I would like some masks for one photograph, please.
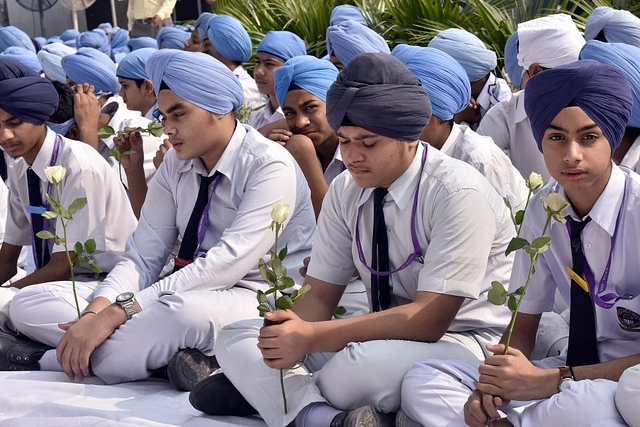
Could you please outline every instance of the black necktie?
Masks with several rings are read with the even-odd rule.
[[[31,214],[31,221],[34,240],[35,263],[37,268],[41,268],[49,262],[50,256],[48,246],[45,241],[39,238],[36,233],[43,230],[44,226],[44,217],[40,214]],[[27,170],[27,179],[29,198],[29,205],[36,207],[40,207],[44,206],[40,189],[40,179],[34,171],[30,167]]]
[[[572,280],[571,285],[569,342],[566,362],[568,366],[580,366],[600,363],[597,348],[594,308],[590,293],[586,292],[582,287]],[[567,217],[570,224],[570,230],[573,270],[578,276],[583,277],[584,269],[586,262],[582,248],[581,233],[591,217],[582,222],[575,221],[571,217]]]
[[[7,172],[8,174],[6,160],[3,152],[0,152],[0,176],[5,183],[7,179]]]
[[[386,226],[383,209],[383,200],[389,190],[383,188],[376,188],[374,191],[374,217],[372,247],[372,268],[379,272],[389,272],[389,267],[388,242]],[[390,306],[390,296],[389,275],[382,276],[372,273],[371,280],[372,303],[373,311],[378,311],[386,309]]]
[[[194,259],[195,253],[198,247],[198,230],[201,217],[208,202],[209,188],[210,185],[220,173],[216,171],[213,176],[205,176],[201,175],[200,186],[197,198],[183,237],[180,247],[178,256],[179,260],[175,259],[174,273],[189,263]]]

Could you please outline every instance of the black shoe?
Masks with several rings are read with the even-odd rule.
[[[40,368],[38,361],[46,351],[52,349],[52,347],[38,343],[22,335],[16,336],[6,333],[0,331],[0,371],[16,371],[39,370]]]
[[[394,427],[396,414],[392,413],[387,414],[376,411],[373,405],[369,405],[352,410],[342,412],[334,417],[329,427]]]
[[[189,400],[193,407],[198,410],[210,415],[222,416],[226,415],[243,417],[257,414],[257,412],[246,400],[225,375],[219,371],[199,383],[194,387],[189,396]]]
[[[188,348],[180,350],[172,357],[167,366],[167,376],[169,381],[177,390],[188,391],[192,390],[196,384],[207,378],[215,370],[220,368],[214,356],[206,356],[201,351],[194,349]]]

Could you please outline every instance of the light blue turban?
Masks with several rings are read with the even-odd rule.
[[[181,29],[174,27],[164,27],[159,30],[156,38],[157,44],[159,50],[163,44],[167,48],[183,50],[184,46],[184,41],[190,38],[190,33]]]
[[[109,30],[113,29],[113,27],[111,23],[107,22],[103,23],[102,23],[96,28],[103,30]]]
[[[384,38],[374,31],[367,27],[353,20],[348,20],[337,25],[331,26],[327,29],[326,36],[327,49],[330,56],[336,56],[343,66],[346,66],[356,55],[367,52],[377,52],[390,54],[390,50]]]
[[[38,50],[40,49],[47,44],[47,39],[43,37],[34,37],[34,39],[33,39],[37,44],[36,50]]]
[[[594,9],[587,21],[585,29],[585,38],[587,41],[597,39],[602,31],[606,40],[601,41],[624,43],[640,47],[640,18],[625,10],[616,10],[605,6]]]
[[[156,51],[146,62],[146,72],[153,84],[157,97],[163,82],[179,97],[205,110],[218,114],[225,114],[238,109],[244,102],[243,90],[239,81],[223,63],[204,53],[181,51],[173,49],[164,49]]]
[[[96,49],[110,56],[111,50],[109,39],[102,31],[91,30],[81,33],[76,40],[76,44],[78,48],[84,47]]]
[[[111,34],[111,49],[114,54],[121,53],[128,53],[129,51],[127,44],[129,40],[129,33],[126,29],[120,28],[116,28]]]
[[[60,36],[60,37],[64,44],[70,47],[76,48],[77,46],[76,41],[78,37],[80,34],[77,30],[73,29],[66,29]]]
[[[451,56],[462,65],[468,76],[471,83],[479,80],[494,70],[497,64],[497,58],[495,52],[487,49],[484,43],[476,36],[464,30],[455,28],[451,28],[441,32],[432,39],[427,46],[438,49],[443,51]]]
[[[435,48],[412,46],[401,44],[394,48],[392,55],[401,60],[413,74],[419,78],[427,93],[431,102],[432,112],[435,116],[445,120],[452,120],[455,114],[465,109],[471,98],[471,91],[469,79],[464,69],[449,55]]]
[[[196,19],[194,26],[194,31],[197,30],[199,35],[202,40],[207,32],[209,20],[217,15],[209,12],[204,12]]]
[[[62,83],[66,83],[66,74],[61,64],[62,58],[68,55],[73,55],[76,51],[76,49],[67,46],[62,43],[52,43],[47,45],[37,53],[37,57],[47,77],[51,79]]]
[[[0,56],[12,58],[18,61],[27,66],[39,74],[42,70],[42,66],[37,57],[35,53],[29,50],[16,46],[11,46],[4,50],[0,55]]]
[[[21,47],[36,53],[35,47],[29,36],[24,32],[18,28],[13,26],[8,26],[4,27],[0,27],[0,51],[4,51],[6,49],[11,46],[16,46]]]
[[[116,67],[112,60],[105,54],[95,49],[85,47],[80,49],[73,55],[68,55],[62,58],[61,64],[67,76],[76,84],[89,83],[95,87],[96,95],[111,93],[118,93],[120,89],[120,85],[116,76]]]
[[[363,13],[358,7],[351,5],[339,5],[334,7],[331,13],[330,18],[330,26],[337,25],[342,23],[348,20],[352,20],[357,22],[363,25],[368,26],[368,22],[367,22]]]
[[[276,98],[280,106],[283,106],[287,94],[292,84],[304,90],[326,102],[326,98],[327,92],[336,79],[338,71],[334,65],[327,61],[312,56],[305,55],[295,57],[289,60],[282,66],[276,69],[274,77],[274,83]]]
[[[145,69],[145,65],[150,56],[158,50],[154,48],[142,48],[128,54],[123,59],[118,65],[116,75],[123,78],[135,80],[143,80],[148,79]]]
[[[294,33],[287,31],[269,31],[258,45],[256,53],[264,53],[274,57],[284,62],[296,56],[306,55],[306,47],[302,39]]]
[[[56,43],[63,43],[62,39],[58,36],[53,36],[49,38],[48,37],[46,45],[47,44]]]
[[[227,15],[216,15],[209,20],[208,25],[207,32],[209,40],[212,45],[219,54],[230,61],[242,63],[248,61],[252,53],[252,43],[248,33],[241,23],[236,19]]]
[[[505,45],[504,58],[505,67],[511,83],[518,89],[520,89],[522,82],[522,77],[525,71],[523,67],[519,65],[518,58],[518,46],[519,40],[517,30],[508,39]]]
[[[628,124],[629,127],[640,128],[640,48],[622,43],[606,43],[595,40],[587,42],[580,53],[580,59],[592,59],[602,63],[612,65],[618,67],[626,76],[630,86],[633,99],[633,105],[631,117]]]
[[[156,39],[149,37],[139,37],[130,39],[127,43],[127,45],[131,52],[132,52],[138,49],[145,48],[157,48],[157,43]]]
[[[617,67],[588,59],[584,59],[544,71],[535,75],[528,81],[524,95],[525,110],[530,121],[533,134],[540,151],[542,151],[542,139],[547,128],[560,111],[571,105],[579,106],[600,128],[610,144],[612,153],[619,146],[625,131],[631,112],[633,101],[628,81],[623,72]]]

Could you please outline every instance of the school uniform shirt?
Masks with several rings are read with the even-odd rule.
[[[287,203],[290,207],[289,219],[279,239],[279,250],[288,245],[287,261],[299,252],[308,253],[315,230],[315,219],[308,186],[294,160],[284,148],[262,136],[253,128],[238,123],[231,139],[215,167],[208,174],[200,159],[180,161],[172,149],[167,153],[150,186],[137,228],[130,238],[123,259],[103,282],[98,285],[94,294],[112,300],[121,292],[132,291],[143,308],[157,300],[161,294],[194,290],[225,290],[237,285],[255,290],[267,288],[256,269],[259,258],[265,257],[274,243],[274,232],[270,229],[272,204]],[[210,188],[209,220],[198,256],[193,263],[162,279],[157,279],[178,236],[183,236],[197,197],[201,175],[213,175],[216,171],[220,172],[219,184],[213,193],[214,182]]]
[[[467,126],[454,123],[450,134],[440,151],[454,158],[469,164],[481,173],[493,186],[500,196],[508,198],[514,213],[524,208],[529,193],[524,179],[505,154],[493,142],[490,137],[479,135]]]
[[[248,108],[255,109],[268,103],[268,100],[266,96],[260,93],[254,80],[244,68],[240,65],[231,72],[238,78],[242,86],[244,95],[244,105]]]
[[[610,309],[595,305],[596,330],[600,358],[602,362],[634,354],[640,353],[640,285],[637,280],[640,275],[640,249],[637,243],[640,238],[640,218],[637,214],[640,209],[640,176],[614,165],[609,182],[588,215],[591,219],[582,232],[582,244],[584,255],[595,279],[595,287],[599,287],[610,253],[611,261],[608,279],[599,294],[614,293],[625,298],[618,301]],[[521,305],[521,312],[535,314],[552,310],[556,288],[569,307],[571,283],[566,268],[572,266],[572,259],[569,234],[566,225],[552,220],[547,235],[551,237],[550,249],[539,256],[535,273]],[[530,241],[539,236],[547,216],[542,207],[541,198],[553,192],[564,194],[563,189],[553,180],[532,198],[525,216],[520,236]],[[524,284],[529,268],[529,255],[518,250],[510,283],[512,290]],[[569,207],[566,214],[580,221],[575,212]],[[592,299],[597,289],[591,289]],[[612,237],[616,236],[612,251]]]
[[[481,120],[489,110],[500,102],[511,98],[513,94],[506,80],[497,77],[492,73],[490,73],[487,82],[486,82],[476,100],[480,108]]]
[[[103,271],[108,272],[114,267],[125,247],[127,237],[132,233],[136,226],[136,220],[123,186],[112,172],[110,167],[96,151],[85,143],[61,137],[61,140],[56,164],[66,167],[66,175],[61,187],[62,206],[68,207],[76,198],[87,197],[87,203],[85,207],[77,211],[67,225],[67,240],[71,249],[77,241],[84,242],[90,238],[96,241],[96,252],[90,256]],[[26,173],[29,166],[24,159],[19,158],[11,170],[12,177],[9,181],[9,203],[5,241],[16,246],[31,245],[32,239],[31,214],[27,212],[26,206],[30,204]],[[48,184],[44,170],[50,166],[56,135],[51,129],[47,129],[44,142],[31,167],[41,180],[40,186],[43,200]],[[62,236],[62,225],[59,221],[49,221],[49,230]],[[51,253],[64,251],[63,245],[53,245],[53,239],[47,239]],[[75,271],[88,273],[87,269],[75,267]]]
[[[417,291],[427,291],[458,296],[466,298],[450,326],[449,332],[473,331],[480,329],[492,329],[495,334],[501,334],[509,319],[509,311],[503,306],[494,306],[485,298],[493,280],[507,282],[513,258],[504,256],[505,249],[515,232],[509,212],[501,198],[486,180],[470,166],[447,156],[432,147],[428,149],[426,164],[421,168],[422,155],[425,148],[421,143],[409,168],[390,186],[384,207],[385,219],[388,233],[390,268],[395,269],[401,266],[414,250],[411,229],[415,228],[423,258],[412,262],[408,267],[390,276],[392,289],[392,306],[411,302]],[[346,285],[356,266],[370,295],[371,274],[359,259],[355,229],[360,206],[359,230],[363,254],[367,264],[371,265],[371,255],[373,216],[373,189],[363,189],[357,186],[349,173],[343,173],[333,181],[325,198],[318,224],[319,231],[314,243],[308,275],[336,285]],[[415,223],[412,218],[414,196],[418,182],[420,182]]]
[[[107,111],[115,109],[111,119],[108,123],[115,131],[123,130],[128,127],[133,128],[139,127],[146,128],[152,120],[142,116],[140,112],[127,109],[126,105],[123,100],[119,95],[112,95],[103,107],[103,111]],[[143,167],[147,184],[151,180],[156,170],[153,164],[153,159],[157,150],[159,145],[163,142],[164,136],[156,137],[144,133],[140,133],[143,141],[144,159]],[[118,163],[114,157],[109,154],[109,150],[114,148],[113,140],[114,136],[99,140],[99,152],[110,165],[119,178]],[[126,175],[123,170],[122,176],[125,186],[127,183]]]
[[[624,166],[637,173],[640,173],[640,136],[634,140],[632,145],[627,152],[620,163],[620,166]]]
[[[263,108],[261,108],[251,114],[248,124],[256,129],[259,129],[264,126],[285,118],[281,108],[279,107],[274,111],[271,104],[267,99],[267,101]]]
[[[333,180],[346,169],[342,159],[339,144],[335,152],[332,160],[324,171],[323,175],[327,184],[330,185]]]
[[[524,178],[528,177],[532,171],[541,174],[546,183],[550,178],[542,153],[539,151],[531,129],[531,125],[524,109],[524,91],[519,91],[509,99],[498,104],[489,110],[480,123],[477,133],[491,137],[495,143],[510,159],[512,163],[520,172]]]

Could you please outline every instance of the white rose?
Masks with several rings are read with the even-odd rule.
[[[544,183],[541,175],[535,172],[531,172],[529,176],[526,181],[526,184],[529,189],[533,191],[537,190],[543,187]]]
[[[542,196],[543,209],[555,219],[560,222],[565,223],[565,211],[569,204],[567,200],[561,194],[557,193],[550,193],[546,198]]]
[[[45,174],[49,182],[53,184],[58,184],[62,182],[65,176],[66,172],[66,167],[58,165],[56,166],[52,166],[45,168]]]
[[[282,203],[275,203],[272,209],[271,216],[272,220],[278,224],[283,224],[287,218],[289,213],[289,205]]]
[[[154,121],[150,122],[147,128],[148,133],[154,136],[155,137],[161,137],[163,134],[163,125],[159,122],[156,120],[152,120]]]

